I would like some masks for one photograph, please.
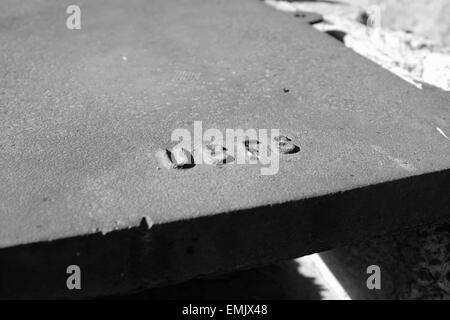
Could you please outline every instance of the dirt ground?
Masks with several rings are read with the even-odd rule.
[[[348,47],[421,89],[434,87],[450,92],[450,0],[414,0],[410,1],[368,0],[288,1],[266,0],[265,3],[281,11],[293,13],[299,11],[311,11],[321,14],[324,18],[321,23],[314,24],[315,28],[331,35],[341,41]]]
[[[346,2],[364,7],[375,4],[380,6],[382,10],[382,27],[398,30],[410,31],[416,34],[430,39],[445,46],[450,47],[450,1],[446,0],[355,0],[345,0]]]
[[[359,11],[363,11],[373,5],[378,5],[381,10],[381,26],[387,29],[409,31],[417,35],[428,38],[433,41],[441,44],[450,47],[450,1],[446,0],[331,0],[323,1],[317,0],[295,1],[282,1],[274,0],[277,2],[284,2],[303,5],[306,8],[326,14],[330,14],[349,17]]]

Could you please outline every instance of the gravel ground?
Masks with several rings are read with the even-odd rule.
[[[291,2],[285,1],[265,0],[267,4],[279,10],[288,12],[305,11],[317,12],[323,15],[324,21],[313,26],[319,30],[336,35],[349,47],[360,54],[370,59],[419,88],[424,88],[424,85],[433,86],[450,92],[450,17],[450,1],[444,0],[427,1],[423,0],[407,1],[357,0],[327,1],[299,1]],[[367,19],[368,15],[373,19]]]
[[[450,300],[450,221],[393,235],[382,237],[323,253],[321,255],[350,294],[355,299],[437,300]],[[368,291],[365,286],[367,275],[364,271],[368,265],[377,264],[381,270],[381,290]]]

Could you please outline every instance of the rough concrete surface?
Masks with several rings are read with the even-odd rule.
[[[340,283],[353,299],[448,299],[450,283],[449,259],[450,255],[448,221],[390,236],[367,241],[321,253],[320,256],[327,262],[327,266]],[[180,285],[146,291],[138,295],[120,296],[120,298],[150,298],[155,299],[168,298],[177,299],[185,297],[223,299],[268,299],[345,299],[345,294],[333,292],[334,286],[318,271],[318,267],[310,262],[314,254],[267,267],[257,268],[212,279],[189,281]],[[432,33],[450,27],[450,21],[431,19],[426,1],[408,1],[407,5],[398,1],[378,1],[385,12],[402,11],[394,16],[400,25],[382,25],[384,33],[390,33],[395,45],[409,43],[415,45],[409,47],[409,55],[403,57],[384,55],[384,60],[374,60],[394,72],[399,65],[403,67],[400,74],[407,80],[413,79],[447,89],[450,73],[442,62],[448,61],[450,54],[446,54],[448,46],[439,46],[428,40],[418,31],[427,27],[432,28]],[[345,11],[337,3],[314,1],[285,3],[284,9],[289,12],[297,9],[320,12],[327,18],[327,23],[315,24],[316,29],[325,31],[332,30],[345,31],[345,39],[349,47],[349,37],[353,37],[353,45],[366,50],[357,52],[370,58],[381,52],[388,52],[389,45],[388,41],[378,42],[377,50],[370,52],[375,46],[367,46],[367,34],[359,32],[364,27],[358,19],[361,13],[366,11],[372,3],[349,3]],[[382,272],[382,290],[369,291],[366,286],[367,274],[366,270],[368,265],[379,264]],[[416,8],[421,5],[416,11],[417,27],[410,33],[402,31],[401,25],[410,21],[411,15],[409,11],[410,5]],[[445,5],[445,2],[433,1],[433,5]],[[347,19],[344,23],[340,20],[336,16]],[[441,8],[437,8],[434,13],[439,12]]]
[[[450,142],[439,132],[450,133],[449,97],[420,91],[292,16],[280,13],[258,1],[237,1],[153,2],[133,1],[123,8],[118,2],[82,1],[83,25],[79,32],[65,29],[65,2],[43,1],[33,6],[3,0],[1,4],[0,55],[0,127],[0,262],[1,296],[23,295],[50,296],[69,295],[64,286],[65,266],[78,263],[85,267],[88,281],[83,296],[141,288],[303,255],[351,241],[446,217],[449,213]],[[202,120],[204,128],[278,128],[300,146],[300,152],[282,157],[278,175],[261,176],[258,166],[225,165],[220,168],[200,165],[186,171],[160,170],[154,155],[157,149],[171,147],[170,133],[178,127],[191,129],[193,120]],[[18,291],[14,277],[27,275],[30,268],[33,272]],[[49,278],[55,281],[44,288],[41,281]]]
[[[421,88],[428,89],[424,84],[429,84],[445,90],[450,90],[450,49],[444,38],[449,34],[444,31],[450,27],[450,19],[432,19],[437,14],[450,15],[445,13],[448,2],[444,1],[418,1],[397,1],[381,1],[359,2],[347,1],[338,3],[312,2],[274,2],[268,3],[280,10],[290,12],[300,10],[320,12],[325,17],[323,23],[315,24],[316,28],[336,37],[341,31],[342,40],[347,46]],[[449,221],[389,236],[370,240],[321,253],[331,271],[338,279],[353,299],[449,299],[450,285],[449,258]],[[366,287],[367,267],[374,264],[380,266],[382,275],[382,290],[370,290]],[[378,30],[368,29],[361,20],[362,13],[368,13],[373,3],[381,7],[381,25],[377,26]],[[416,19],[416,25],[406,31],[405,26],[411,22],[412,18]],[[309,257],[296,259],[300,265]],[[429,29],[428,34],[420,31],[425,29]],[[392,24],[392,19],[396,19],[396,24]]]

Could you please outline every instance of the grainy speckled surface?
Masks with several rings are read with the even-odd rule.
[[[383,237],[322,253],[322,256],[347,290],[353,299],[440,299],[450,300],[450,221],[424,227],[394,235]],[[368,290],[366,286],[366,280],[368,276],[365,269],[371,265],[379,265],[381,270],[381,290]]]
[[[1,188],[1,224],[9,226],[0,230],[0,246],[55,238],[137,225],[145,215],[155,224],[187,218],[260,206],[346,190],[371,184],[444,169],[450,166],[450,143],[435,130],[437,126],[450,132],[448,99],[427,96],[316,31],[302,25],[299,21],[257,2],[221,4],[199,1],[199,7],[176,5],[171,2],[149,5],[136,1],[123,8],[108,2],[108,11],[103,11],[102,1],[80,3],[84,13],[82,31],[70,31],[60,25],[65,15],[58,15],[66,3],[46,1],[34,8],[21,4],[3,4],[1,42],[2,49]],[[302,148],[302,152],[281,160],[280,172],[273,176],[260,176],[258,166],[226,166],[220,170],[202,165],[183,173],[158,170],[154,153],[158,147],[171,146],[170,135],[178,127],[191,128],[193,120],[202,120],[204,128],[278,128],[291,135]],[[187,82],[176,80],[179,71],[197,72],[200,80]],[[416,169],[411,173],[400,165],[402,160]],[[263,22],[261,16],[274,17]],[[227,37],[218,38],[226,29]],[[259,19],[247,20],[252,14]],[[290,26],[293,33],[283,32]]]
[[[43,266],[57,258],[62,264],[79,259],[97,271],[102,270],[101,255],[111,251],[109,259],[115,259],[108,276],[124,276],[116,282],[123,286],[136,286],[147,276],[146,285],[181,280],[200,274],[225,271],[256,263],[297,256],[376,233],[385,232],[448,214],[449,199],[444,196],[449,185],[450,143],[435,130],[437,126],[450,133],[449,97],[421,92],[297,19],[275,11],[258,1],[198,1],[193,2],[161,1],[157,2],[131,1],[123,8],[118,1],[80,1],[83,14],[81,31],[69,31],[65,27],[67,1],[42,1],[30,6],[19,2],[1,1],[0,58],[1,87],[0,96],[0,243],[2,259],[8,258],[18,273],[28,256]],[[279,174],[261,177],[259,166],[226,165],[220,169],[201,165],[183,172],[158,170],[154,152],[159,148],[169,147],[172,130],[181,127],[190,129],[194,120],[202,120],[204,128],[278,128],[300,146],[302,152],[281,158]],[[59,269],[55,265],[42,271],[42,278]],[[1,276],[8,281],[8,265],[2,264]],[[93,284],[97,293],[104,289],[104,280]],[[392,215],[385,209],[403,206]],[[89,258],[95,253],[100,263],[96,265]],[[427,200],[413,206],[414,198]],[[185,267],[174,264],[184,258]],[[118,289],[110,280],[107,287]],[[430,217],[430,207],[438,207]],[[5,293],[13,287],[4,286]]]

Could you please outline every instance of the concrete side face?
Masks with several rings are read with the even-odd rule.
[[[48,290],[56,296],[68,294],[65,289],[65,267],[78,261],[95,271],[87,273],[93,288],[84,292],[88,295],[179,281],[192,277],[295,256],[449,215],[450,142],[435,128],[450,132],[449,96],[426,95],[293,17],[272,10],[258,1],[130,1],[125,7],[118,1],[82,1],[81,30],[68,30],[65,25],[67,2],[47,1],[37,5],[4,2],[0,3],[0,109],[0,262],[1,296],[31,292],[30,287],[42,287],[39,279],[59,275]],[[277,174],[262,176],[259,165],[196,166],[188,170],[159,170],[155,151],[172,147],[171,134],[177,127],[193,131],[193,123],[200,120],[204,129],[279,129],[301,148],[299,152],[282,156]],[[18,270],[27,271],[33,264],[36,274],[24,282],[22,290],[14,291]]]

